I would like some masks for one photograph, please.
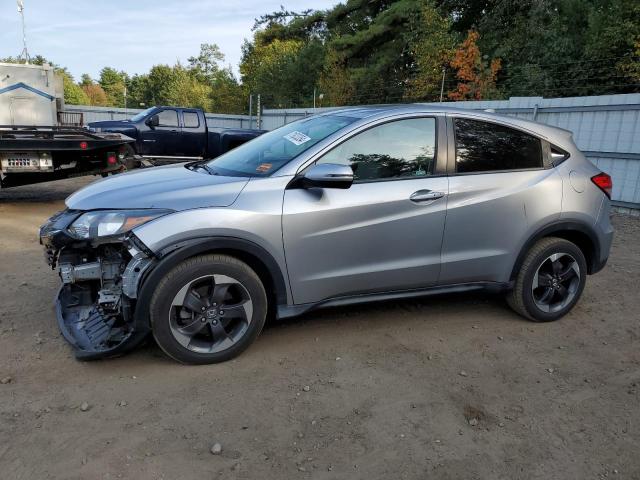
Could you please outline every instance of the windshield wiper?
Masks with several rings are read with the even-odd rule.
[[[207,161],[198,161],[187,165],[187,168],[194,170],[194,169],[198,169],[200,168],[205,170],[208,174],[213,175],[220,175],[212,169],[206,162]]]

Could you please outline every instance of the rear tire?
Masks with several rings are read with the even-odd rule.
[[[124,171],[130,171],[140,166],[140,163],[136,156],[135,150],[129,145],[125,145],[125,154],[122,163],[125,167]]]
[[[564,239],[553,237],[548,237],[540,240],[529,250],[517,275],[513,290],[508,293],[506,297],[508,303],[512,309],[527,319],[538,322],[545,322],[557,320],[569,312],[579,300],[585,286],[587,271],[587,264],[583,253],[576,245]]]
[[[208,254],[188,259],[179,264],[160,281],[151,299],[150,312],[152,331],[157,343],[166,354],[177,361],[188,364],[208,364],[226,361],[242,353],[259,335],[264,325],[268,308],[266,293],[259,277],[248,265],[229,255]]]

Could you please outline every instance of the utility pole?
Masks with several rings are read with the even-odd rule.
[[[125,116],[127,116],[127,88],[125,84],[124,86],[124,102]]]
[[[440,103],[444,102],[443,101],[444,86],[446,70],[446,67],[443,66],[442,69],[442,79],[440,95]]]
[[[313,106],[315,112],[316,106],[316,89],[314,86],[313,93]]]
[[[30,64],[30,58],[27,47],[26,36],[26,29],[24,13],[24,5],[23,0],[17,0],[17,6],[18,12],[21,16],[22,22],[23,44],[23,49],[21,53],[18,58],[24,58],[26,64]]]
[[[253,128],[252,127],[253,121],[253,105],[252,107],[253,100],[253,94],[250,93],[249,100],[249,129]]]

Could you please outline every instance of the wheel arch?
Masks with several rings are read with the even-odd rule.
[[[584,254],[588,266],[587,274],[595,273],[598,269],[600,254],[600,245],[597,237],[592,228],[585,223],[573,221],[560,221],[546,226],[535,232],[525,243],[522,247],[511,271],[510,280],[514,280],[528,252],[537,241],[543,238],[552,236],[567,240],[575,244]]]
[[[138,145],[137,141],[133,142],[132,142],[125,144],[125,150],[133,152],[134,155],[138,155]]]
[[[159,255],[159,261],[152,270],[148,272],[142,280],[135,311],[135,317],[136,325],[149,325],[148,314],[152,295],[159,280],[178,264],[187,259],[201,254],[216,253],[233,256],[246,263],[253,269],[263,282],[269,301],[270,307],[287,304],[287,289],[284,275],[275,259],[262,247],[248,240],[232,237],[210,237],[206,238],[195,239],[165,248]]]

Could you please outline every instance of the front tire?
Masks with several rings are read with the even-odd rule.
[[[513,310],[532,321],[545,322],[557,320],[569,312],[575,305],[579,299],[585,286],[587,271],[587,265],[583,252],[574,244],[564,239],[553,237],[547,237],[538,241],[528,252],[517,276],[513,290],[507,294],[507,302]]]
[[[151,299],[150,312],[152,331],[157,343],[166,354],[177,361],[188,364],[206,364],[223,362],[240,354],[258,337],[264,325],[267,313],[267,299],[263,284],[257,274],[245,263],[229,255],[207,254],[185,260],[168,273],[158,285]]]

